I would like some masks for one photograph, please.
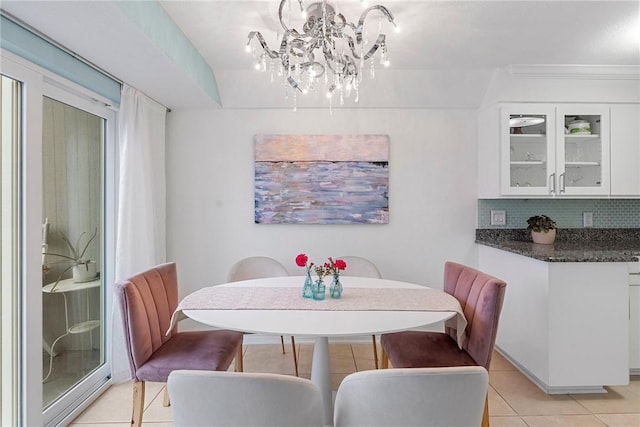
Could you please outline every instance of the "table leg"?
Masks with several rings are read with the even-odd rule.
[[[333,401],[331,385],[331,374],[328,343],[328,337],[318,337],[315,341],[311,371],[311,381],[319,387],[321,391],[324,403],[324,421],[325,425],[333,425]]]

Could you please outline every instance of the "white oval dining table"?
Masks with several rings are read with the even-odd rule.
[[[328,341],[330,337],[341,337],[370,335],[416,329],[444,321],[455,316],[457,312],[451,311],[357,310],[320,310],[272,309],[261,310],[249,309],[226,310],[210,309],[184,309],[183,314],[198,322],[219,328],[254,333],[279,335],[289,335],[315,338],[310,380],[319,387],[323,395],[325,425],[331,425],[333,421],[333,399],[331,387],[331,373],[329,357]],[[352,288],[406,288],[429,289],[421,285],[391,280],[350,276],[340,276],[345,295]],[[223,287],[298,287],[301,291],[305,276],[289,276],[285,277],[265,278],[234,282],[217,285]],[[327,296],[329,287],[327,282]]]

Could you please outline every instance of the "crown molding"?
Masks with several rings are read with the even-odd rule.
[[[640,80],[640,66],[630,65],[574,65],[516,65],[507,66],[507,71],[515,78],[555,78],[578,79],[624,80]]]

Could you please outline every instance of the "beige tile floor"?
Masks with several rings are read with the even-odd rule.
[[[499,354],[495,352],[490,373],[489,405],[491,427],[529,426],[533,427],[582,426],[640,427],[640,376],[632,377],[629,385],[608,387],[608,394],[570,395],[547,395],[527,379]],[[79,427],[106,427],[129,426],[132,388],[130,382],[112,386],[95,402],[76,418],[71,425]],[[363,343],[330,343],[333,390],[337,388],[345,376],[356,371],[374,369],[374,364],[371,345]],[[283,355],[279,345],[250,344],[245,346],[244,366],[246,372],[268,372],[294,375],[293,359],[289,353]],[[143,424],[152,427],[172,426],[171,408],[162,406],[164,383],[147,383]],[[301,375],[309,379],[313,345],[304,343],[299,345],[299,365]]]

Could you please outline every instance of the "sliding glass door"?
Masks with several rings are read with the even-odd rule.
[[[110,232],[113,228],[113,174],[115,135],[115,113],[103,104],[53,84],[44,84],[42,101],[42,210],[38,225],[41,229],[42,275],[41,286],[42,352],[42,405],[44,424],[55,425],[76,413],[93,394],[107,383],[110,373],[107,356],[108,324],[110,309],[109,279],[113,273],[108,266],[113,266]]]
[[[115,145],[116,113],[94,94],[22,60],[2,55],[2,127],[3,133],[2,170],[2,336],[2,425],[56,425],[68,423],[108,385],[110,374],[108,343],[110,338],[111,286],[113,274],[115,203]],[[5,137],[5,120],[11,120],[18,132],[10,139]],[[8,114],[5,105],[11,105],[12,116]]]

